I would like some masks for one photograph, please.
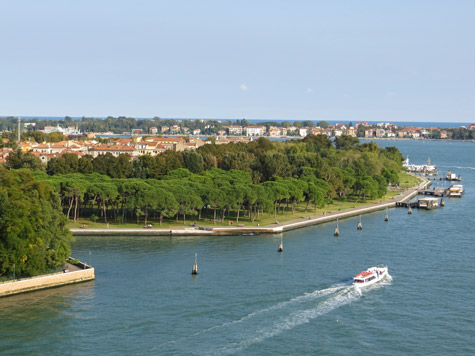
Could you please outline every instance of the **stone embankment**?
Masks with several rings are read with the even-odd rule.
[[[24,278],[17,280],[0,283],[0,297],[49,288],[70,284],[83,282],[95,279],[94,268],[82,263],[78,265],[67,264],[67,267],[61,272],[55,273],[29,278]]]

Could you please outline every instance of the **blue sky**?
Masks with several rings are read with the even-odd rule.
[[[0,25],[0,114],[31,116],[104,116],[218,118],[365,121],[418,121],[475,122],[475,42],[474,1],[299,1],[99,1],[1,0],[0,7],[2,18]]]

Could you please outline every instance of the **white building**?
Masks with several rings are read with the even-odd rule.
[[[265,133],[266,129],[265,126],[249,126],[245,128],[246,132],[246,136],[261,136]]]

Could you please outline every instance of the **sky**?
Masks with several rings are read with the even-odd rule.
[[[281,120],[475,122],[475,20],[475,1],[404,0],[392,1],[277,1],[205,1],[135,1],[0,0],[0,115],[27,116],[115,116],[179,118],[207,118]]]

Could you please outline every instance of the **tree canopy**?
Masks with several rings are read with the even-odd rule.
[[[62,213],[58,194],[47,184],[36,181],[28,171],[21,170],[17,171],[9,171],[0,166],[0,274],[10,274],[15,270],[17,274],[29,276],[38,274],[63,265],[70,253],[70,243],[73,237],[65,228],[67,219]]]

